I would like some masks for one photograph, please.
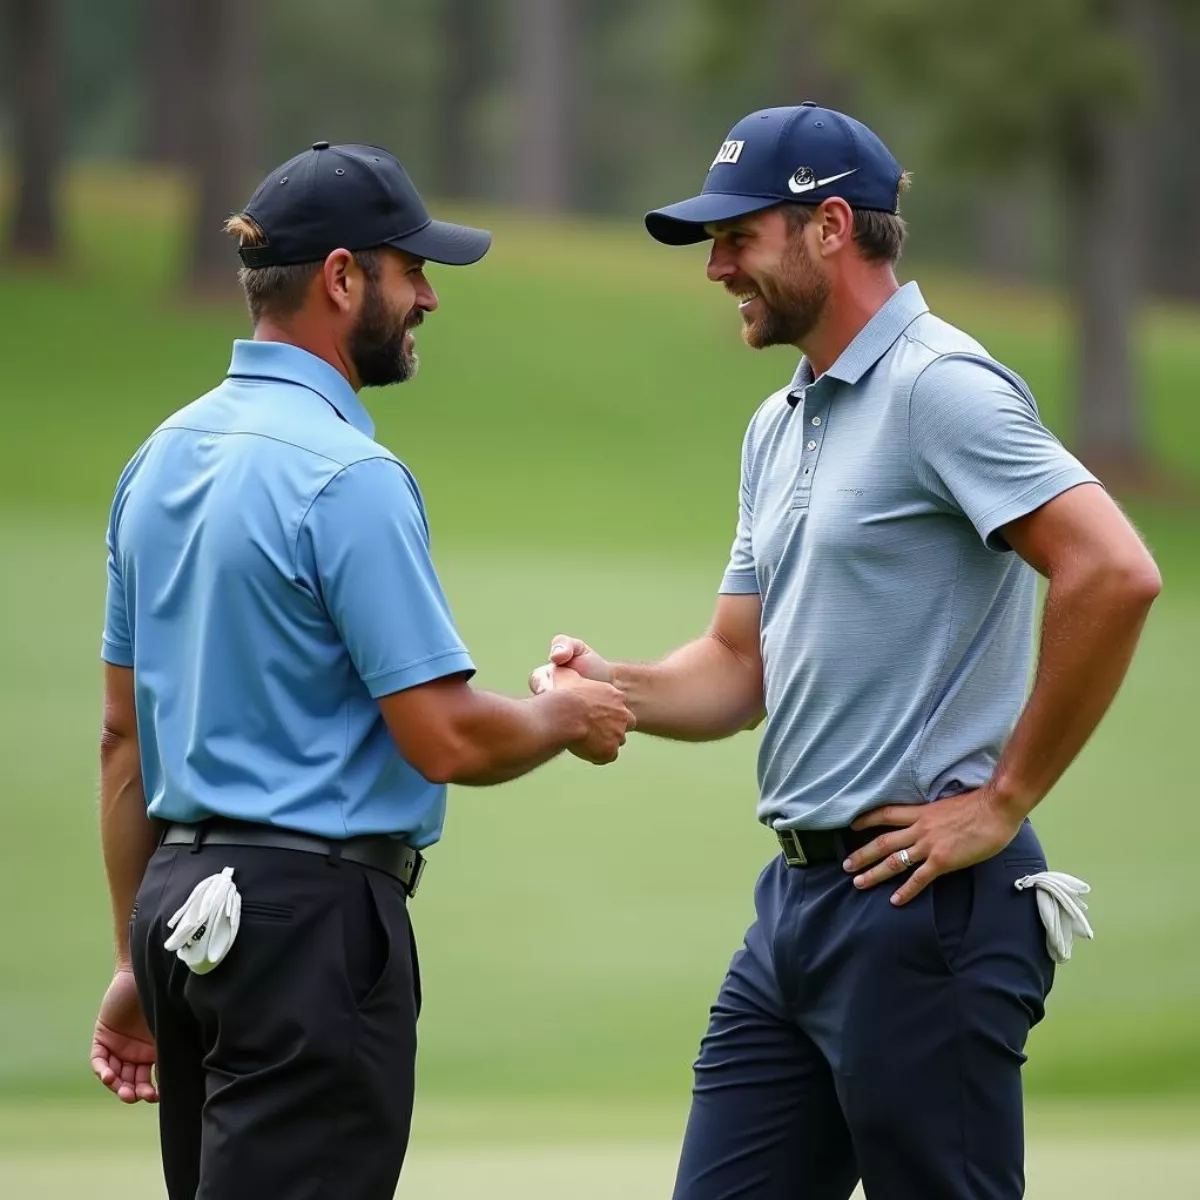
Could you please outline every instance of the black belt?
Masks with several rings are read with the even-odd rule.
[[[782,849],[785,861],[789,867],[801,867],[816,863],[842,860],[851,853],[888,831],[885,827],[877,827],[860,830],[846,827],[828,830],[775,829],[775,833]]]
[[[266,825],[222,819],[213,819],[197,824],[172,823],[167,826],[161,838],[161,845],[190,845],[195,852],[208,845],[247,846],[283,849],[324,855],[334,864],[342,860],[379,870],[397,879],[407,890],[409,897],[415,896],[427,860],[416,849],[385,835],[362,836],[343,840],[328,839]]]

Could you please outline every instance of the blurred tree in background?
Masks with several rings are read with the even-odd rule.
[[[834,51],[843,62],[864,61],[896,90],[923,105],[935,131],[944,170],[969,170],[998,195],[997,206],[1020,194],[1032,166],[1049,175],[1058,188],[1061,259],[1072,297],[1078,331],[1076,428],[1079,451],[1098,469],[1137,475],[1144,467],[1144,436],[1137,414],[1131,340],[1144,282],[1148,222],[1139,205],[1150,171],[1147,137],[1152,25],[1164,16],[1160,0],[1010,0],[1002,8],[984,0],[839,0]]]
[[[0,155],[11,165],[7,246],[24,257],[53,257],[60,247],[56,203],[61,160],[139,161],[175,173],[188,184],[193,216],[183,277],[197,291],[231,290],[231,260],[220,227],[265,170],[318,140],[375,142],[396,151],[425,192],[550,212],[580,211],[637,220],[645,209],[696,190],[723,134],[747,110],[808,99],[850,111],[877,129],[917,179],[905,209],[913,228],[912,259],[1008,279],[1062,283],[1068,288],[1077,322],[1076,445],[1091,463],[1130,476],[1145,471],[1132,338],[1147,293],[1200,299],[1200,162],[1193,145],[1200,108],[1198,0],[844,0],[340,0],[189,0],[3,0],[2,52],[8,86],[0,122]]]
[[[59,250],[58,187],[62,147],[61,124],[61,61],[60,12],[56,0],[6,0],[4,13],[9,44],[5,74],[9,82],[9,99],[14,115],[13,154],[19,165],[8,246],[11,253],[23,259],[56,260]]]

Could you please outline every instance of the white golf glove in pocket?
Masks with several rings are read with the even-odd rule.
[[[1035,889],[1039,914],[1046,931],[1046,944],[1051,957],[1058,965],[1070,959],[1075,934],[1091,940],[1095,935],[1086,917],[1087,904],[1080,898],[1091,890],[1087,883],[1068,874],[1052,871],[1044,871],[1018,878],[1013,885],[1018,890]]]
[[[195,887],[185,903],[169,920],[168,925],[174,931],[164,944],[166,950],[174,952],[194,973],[203,975],[211,971],[226,957],[236,938],[240,924],[241,896],[233,880],[233,868],[227,866],[220,874],[209,876]]]

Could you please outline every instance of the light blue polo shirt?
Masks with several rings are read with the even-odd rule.
[[[376,698],[448,675],[474,673],[432,564],[423,501],[413,477],[395,456],[373,440],[373,423],[346,379],[326,361],[282,343],[236,341],[227,380],[162,423],[131,459],[117,486],[108,531],[108,595],[102,654],[105,661],[134,668],[142,772],[149,813],[158,818],[191,823],[214,815],[266,823],[333,838],[379,833],[401,835],[419,848],[436,841],[442,830],[447,788],[427,782],[399,753],[382,719]]]
[[[760,820],[777,827],[835,828],[884,803],[920,803],[987,783],[1023,704],[1030,675],[1036,599],[1036,572],[1007,547],[998,530],[1070,488],[1096,480],[1041,423],[1035,401],[1024,383],[965,334],[930,314],[915,282],[892,296],[820,379],[803,360],[790,385],[768,398],[751,421],[743,446],[738,528],[721,592],[761,594],[763,610],[761,636],[767,714],[759,756]]]

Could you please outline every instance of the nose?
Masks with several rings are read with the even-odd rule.
[[[425,312],[431,313],[438,308],[439,300],[435,291],[428,281],[424,281],[422,287],[417,291],[416,305]]]
[[[709,280],[716,283],[722,283],[728,280],[736,274],[736,268],[731,251],[714,240],[708,259],[706,271]]]

